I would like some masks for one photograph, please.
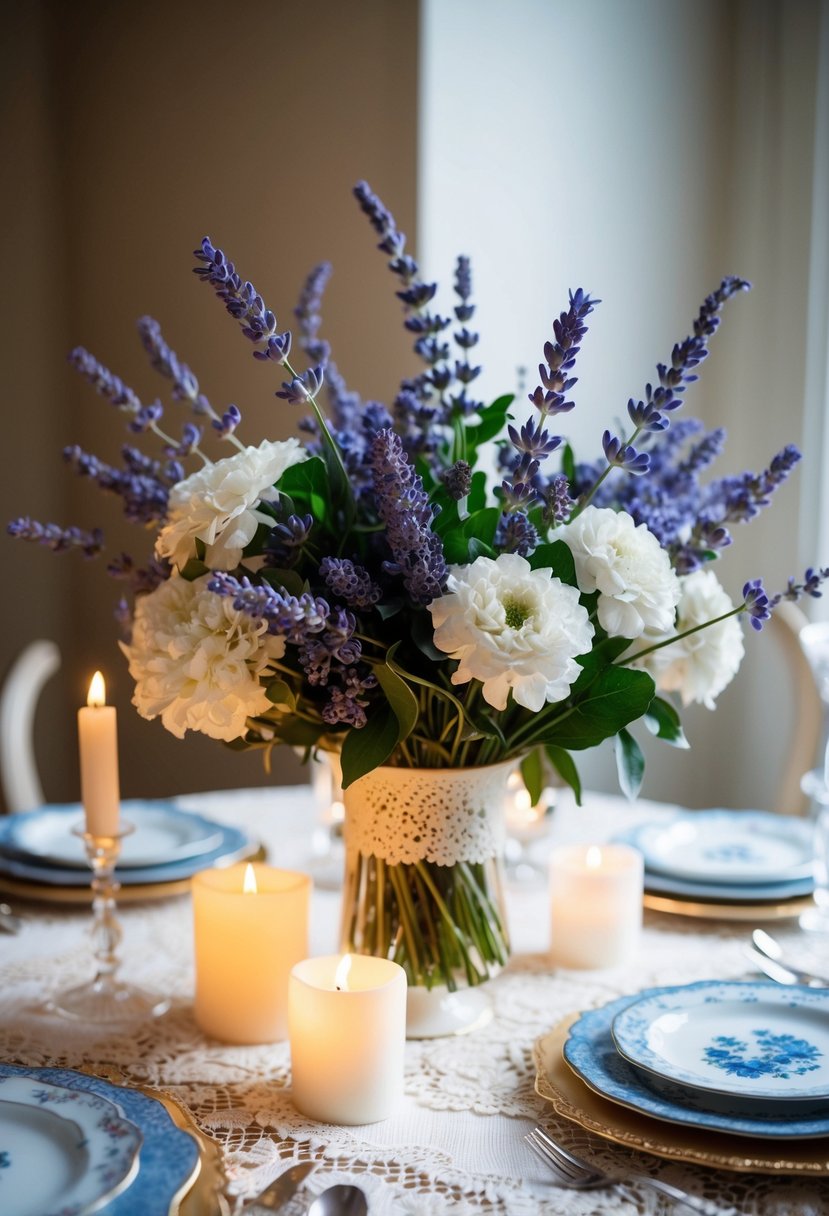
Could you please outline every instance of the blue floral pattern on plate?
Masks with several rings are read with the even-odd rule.
[[[199,1147],[191,1135],[178,1128],[162,1104],[140,1091],[114,1085],[99,1078],[64,1069],[32,1068],[0,1064],[0,1076],[28,1076],[47,1083],[102,1096],[120,1108],[127,1119],[138,1127],[143,1137],[138,1174],[129,1187],[107,1205],[106,1216],[167,1216],[173,1201],[184,1192],[199,1169]]]
[[[657,1093],[647,1085],[643,1075],[617,1052],[611,1034],[611,1027],[615,1017],[643,995],[657,994],[671,990],[656,988],[644,993],[621,997],[598,1009],[585,1012],[570,1029],[563,1053],[566,1061],[578,1077],[597,1093],[613,1102],[669,1123],[714,1130],[728,1134],[753,1136],[766,1139],[782,1139],[815,1138],[829,1136],[829,1114],[792,1113],[784,1115],[762,1115],[752,1112],[751,1103],[741,1099],[709,1095],[707,1108],[697,1108],[692,1105],[687,1092],[678,1086],[665,1083]]]
[[[690,1089],[734,1095],[768,1103],[804,1101],[829,1103],[829,990],[786,987],[769,982],[702,981],[642,995],[614,1019],[612,1033],[617,1050],[634,1066]]]
[[[127,1187],[136,1173],[142,1137],[138,1128],[105,1096],[58,1087],[21,1075],[0,1076],[0,1128],[4,1137],[7,1175],[3,1178],[3,1212],[8,1216],[77,1216],[97,1208]]]

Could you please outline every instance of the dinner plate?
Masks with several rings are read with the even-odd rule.
[[[134,884],[149,884],[186,879],[202,869],[218,865],[228,865],[247,856],[255,847],[243,831],[230,827],[221,827],[220,845],[198,856],[157,865],[127,869],[116,868],[116,872],[123,889]],[[67,887],[89,887],[90,871],[36,862],[0,853],[0,875],[45,884]]]
[[[790,1106],[792,1102],[829,1103],[829,990],[784,987],[768,982],[726,982],[704,981],[647,994],[632,1002],[612,1020],[612,1037],[618,1051],[637,1067],[666,1080],[695,1090],[759,1100],[767,1105]]]
[[[651,911],[706,920],[728,921],[751,924],[755,927],[762,922],[778,921],[795,918],[815,906],[812,898],[798,898],[772,902],[721,902],[687,899],[646,892],[643,898],[643,906]]]
[[[644,878],[645,889],[655,894],[669,895],[674,897],[738,903],[773,902],[782,899],[803,897],[811,894],[814,889],[814,881],[812,877],[774,883],[752,885],[740,884],[692,882],[654,873],[646,870]]]
[[[809,823],[791,816],[761,811],[733,811],[716,809],[681,813],[666,821],[642,823],[627,833],[627,840],[642,852],[647,870],[681,880],[734,886],[778,883],[782,881],[811,878],[813,865],[813,830]]]
[[[694,1106],[687,1090],[667,1082],[656,1091],[649,1087],[641,1073],[619,1054],[612,1039],[611,1028],[614,1017],[643,995],[660,994],[671,990],[654,988],[644,993],[621,997],[598,1009],[586,1012],[571,1026],[563,1054],[568,1065],[590,1088],[613,1102],[669,1123],[712,1130],[727,1134],[785,1141],[829,1136],[829,1112],[796,1117],[789,1115],[758,1115],[743,1098],[714,1094],[706,1096],[706,1107]]]
[[[28,1078],[51,1085],[62,1086],[76,1092],[107,1099],[123,1112],[125,1118],[137,1127],[143,1137],[138,1171],[130,1185],[107,1204],[106,1216],[168,1216],[178,1210],[178,1202],[192,1185],[198,1172],[200,1156],[197,1141],[187,1132],[179,1129],[162,1103],[138,1090],[115,1085],[99,1078],[65,1069],[32,1068],[0,1064],[0,1076]],[[0,1174],[0,1188],[4,1184]]]
[[[142,1134],[106,1097],[50,1084],[38,1077],[0,1075],[0,1205],[5,1216],[77,1216],[97,1210],[129,1186],[138,1169]]]
[[[221,845],[222,826],[194,812],[184,811],[169,803],[143,800],[126,800],[121,805],[123,816],[136,830],[123,838],[118,869],[142,868],[200,856]],[[49,806],[9,816],[0,823],[0,851],[36,863],[44,862],[66,867],[89,869],[83,842],[71,829],[83,821],[83,807],[79,804]]]
[[[533,1051],[536,1070],[535,1091],[564,1119],[607,1141],[647,1154],[672,1161],[742,1173],[800,1176],[807,1187],[811,1178],[817,1186],[829,1173],[829,1138],[773,1141],[740,1135],[723,1136],[717,1131],[661,1121],[639,1111],[613,1102],[592,1089],[572,1071],[563,1058],[563,1047],[571,1027],[582,1015],[575,1013],[566,1017],[551,1030],[537,1039]]]

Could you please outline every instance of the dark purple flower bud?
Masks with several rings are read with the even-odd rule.
[[[262,361],[272,361],[282,365],[286,362],[290,354],[292,339],[291,331],[286,331],[281,334],[276,334],[268,339],[265,349],[252,352],[255,358]]]
[[[472,469],[466,461],[458,460],[451,466],[443,471],[440,475],[442,481],[452,499],[459,501],[468,495],[471,489]]]
[[[134,391],[95,358],[85,348],[78,346],[69,354],[68,360],[72,366],[92,384],[96,391],[107,398],[115,406],[131,413],[135,413],[141,409],[141,403]]]
[[[518,452],[527,454],[534,459],[541,460],[560,446],[562,441],[561,436],[550,436],[540,420],[537,424],[531,416],[524,425],[519,432],[511,423],[508,427],[508,432],[512,445]]]
[[[137,326],[142,343],[154,369],[173,382],[173,394],[176,399],[190,401],[200,414],[210,412],[209,401],[200,393],[198,381],[189,367],[181,361],[177,355],[164,340],[159,323],[148,315],[139,319]]]
[[[7,524],[7,533],[15,538],[41,544],[55,552],[65,552],[73,549],[80,550],[84,556],[90,558],[98,556],[104,546],[103,532],[99,529],[86,531],[74,526],[64,528],[52,523],[43,524],[28,517],[21,517]]]
[[[495,547],[502,552],[513,553],[526,557],[537,547],[539,540],[537,531],[527,516],[522,510],[502,514],[495,536]]]
[[[136,433],[143,433],[153,428],[163,415],[163,407],[159,401],[141,407],[135,414],[132,421],[129,424],[129,429]]]
[[[220,419],[214,419],[212,425],[222,438],[227,438],[234,433],[241,421],[242,416],[240,411],[235,404],[230,404]]]

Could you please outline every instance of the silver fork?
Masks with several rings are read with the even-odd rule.
[[[539,1126],[524,1137],[529,1146],[545,1163],[553,1175],[556,1184],[569,1189],[584,1190],[604,1187],[623,1186],[627,1183],[636,1183],[662,1194],[671,1200],[705,1216],[739,1216],[733,1207],[722,1207],[703,1198],[691,1195],[663,1180],[640,1174],[628,1174],[625,1179],[615,1178],[574,1155],[555,1142]]]

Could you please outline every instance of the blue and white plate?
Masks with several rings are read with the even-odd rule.
[[[769,983],[703,981],[640,997],[615,1017],[612,1026],[612,1037],[619,1052],[637,1067],[679,1085],[703,1091],[777,1103],[812,1101],[829,1103],[829,990],[801,989]]]
[[[222,844],[222,827],[216,822],[163,801],[127,800],[121,804],[123,817],[136,829],[123,839],[118,869],[143,868],[201,856]],[[83,823],[84,814],[81,804],[47,806],[7,817],[0,831],[0,851],[36,864],[45,863],[88,870],[88,863],[83,842],[71,829]]]
[[[5,1216],[84,1216],[102,1207],[130,1185],[138,1170],[142,1134],[108,1098],[47,1083],[40,1077],[9,1075],[0,1077],[0,1209]]]
[[[647,891],[683,899],[705,900],[738,904],[747,903],[775,902],[788,899],[797,899],[811,894],[814,889],[814,878],[807,878],[790,881],[755,885],[742,884],[708,883],[686,881],[645,871],[644,886]]]
[[[120,882],[124,886],[170,882],[191,877],[199,870],[218,865],[229,865],[251,855],[257,848],[245,832],[235,828],[221,826],[220,844],[207,852],[177,861],[155,865],[116,870]],[[57,886],[83,887],[90,884],[90,871],[32,861],[2,852],[4,817],[0,817],[0,874],[27,881]]]
[[[673,1124],[717,1130],[723,1133],[781,1140],[829,1136],[829,1117],[826,1113],[757,1115],[743,1098],[709,1094],[704,1108],[694,1106],[687,1090],[666,1081],[657,1092],[650,1088],[642,1074],[617,1052],[610,1029],[614,1018],[629,1005],[647,995],[657,995],[670,989],[655,988],[639,994],[619,998],[599,1009],[585,1012],[571,1028],[564,1049],[564,1058],[576,1075],[598,1094],[625,1107]]]
[[[760,811],[705,810],[681,813],[666,821],[640,824],[626,834],[627,840],[642,852],[647,870],[683,881],[754,886],[812,878],[814,845],[812,824],[795,817]]]
[[[127,1188],[107,1203],[106,1216],[167,1216],[174,1202],[185,1194],[197,1176],[200,1164],[198,1145],[190,1134],[178,1128],[162,1104],[137,1090],[113,1085],[99,1078],[63,1069],[31,1068],[0,1064],[0,1077],[27,1078],[51,1085],[63,1087],[79,1094],[96,1095],[114,1104],[129,1122],[138,1128],[143,1137],[137,1174]],[[0,1199],[0,1209],[4,1216],[13,1216],[7,1209]],[[4,1178],[0,1169],[0,1197],[3,1193]],[[35,1209],[39,1216],[47,1209]]]

